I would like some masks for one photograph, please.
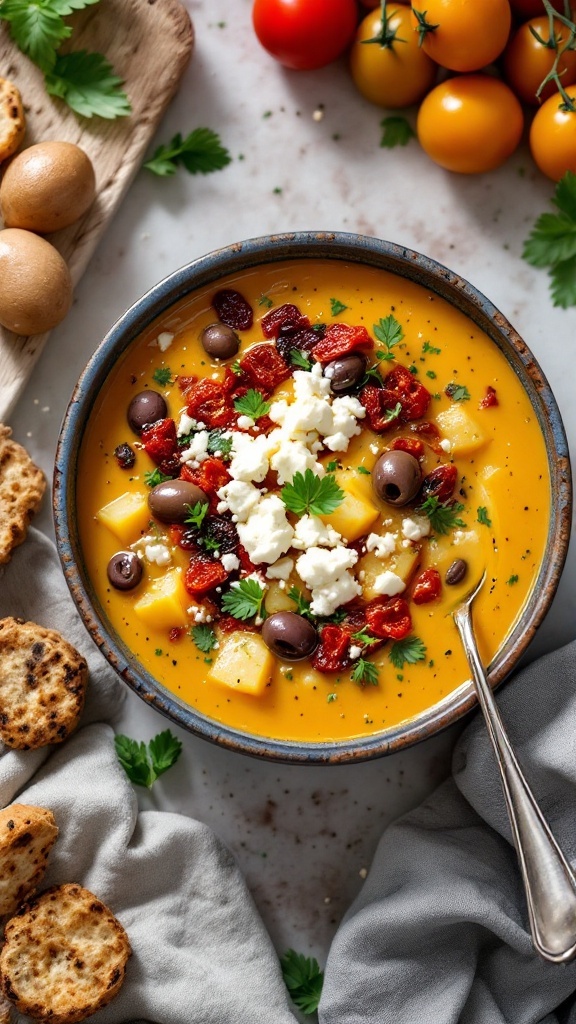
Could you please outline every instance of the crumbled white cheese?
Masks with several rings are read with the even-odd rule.
[[[378,455],[380,450],[379,446],[375,443],[371,443],[369,446],[370,452],[374,455]]]
[[[189,464],[194,468],[198,467],[201,463],[207,459],[209,455],[208,448],[209,438],[209,434],[207,430],[200,430],[194,434],[191,440],[190,445],[182,454],[180,460],[182,463]]]
[[[170,347],[174,339],[175,335],[169,332],[161,332],[157,338],[157,343],[160,350],[164,352]]]
[[[213,618],[205,606],[191,605],[187,610],[187,614],[194,619],[195,623],[200,624],[213,622]]]
[[[238,480],[232,480],[219,489],[217,494],[220,499],[216,510],[220,514],[226,511],[231,511],[234,521],[245,522],[261,501],[261,492],[252,483]]]
[[[440,447],[447,453],[450,453],[452,449],[452,442],[447,438],[443,438],[439,443]]]
[[[177,436],[184,436],[190,433],[195,429],[200,426],[196,420],[188,415],[186,411],[183,411],[180,416],[179,422],[177,428]]]
[[[316,476],[323,476],[325,472],[324,468],[318,461],[314,453],[310,451],[302,441],[283,440],[278,449],[272,456],[270,460],[270,468],[278,474],[278,482],[280,486],[292,480],[297,472],[303,474],[309,467]]]
[[[260,435],[254,438],[248,434],[236,431],[232,432],[232,449],[233,455],[229,468],[229,472],[234,480],[261,482],[265,477],[269,468],[269,458],[271,446],[269,438],[265,435]]]
[[[356,421],[365,417],[366,411],[363,405],[354,397],[347,395],[333,399],[332,406],[333,423],[331,434],[324,437],[324,445],[332,451],[346,451],[351,437],[360,434],[361,428]]]
[[[255,420],[251,417],[247,415],[239,415],[237,422],[238,427],[242,430],[247,430],[255,426]]]
[[[294,568],[294,560],[289,557],[284,557],[268,567],[265,574],[268,579],[277,579],[281,581],[281,584],[289,578]]]
[[[430,534],[430,520],[426,517],[413,516],[403,519],[402,524],[402,533],[405,538],[412,541],[417,541]]]
[[[287,519],[285,506],[279,496],[272,494],[264,497],[248,518],[245,523],[238,523],[238,533],[241,543],[246,549],[251,560],[256,564],[263,563],[270,564],[276,562],[281,555],[285,554],[291,545],[294,531]]]
[[[296,569],[301,579],[312,591],[311,610],[313,614],[324,616],[331,615],[339,606],[348,602],[361,594],[362,588],[348,571],[358,560],[357,552],[342,546],[329,549],[318,547],[311,547],[297,559]]]
[[[346,604],[362,593],[362,588],[350,573],[346,572],[331,583],[313,589],[310,610],[314,615],[323,616],[330,616],[342,605]]]
[[[368,552],[374,552],[378,558],[383,558],[387,557],[393,553],[396,547],[396,535],[388,531],[386,534],[382,535],[371,533],[367,537],[365,546]]]
[[[386,570],[375,578],[373,586],[375,593],[388,596],[394,596],[404,591],[406,586],[403,580],[396,574],[390,570]]]
[[[352,644],[349,649],[348,654],[351,660],[355,660],[359,658],[362,653],[362,647],[357,645]]]
[[[240,564],[239,558],[233,553],[226,553],[221,556],[220,561],[224,568],[227,572],[231,572],[239,568]]]
[[[324,523],[318,516],[305,514],[296,523],[292,546],[299,550],[306,550],[315,546],[335,547],[341,543],[342,539],[341,535],[328,524]]]
[[[159,542],[155,541],[152,543],[144,546],[144,557],[149,563],[153,563],[159,566],[165,566],[171,563],[171,553],[169,547]]]

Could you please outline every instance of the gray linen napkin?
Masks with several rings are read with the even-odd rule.
[[[94,1024],[120,1024],[138,1019],[165,1024],[295,1024],[274,949],[231,854],[206,826],[185,816],[169,812],[138,811],[135,793],[116,758],[110,722],[121,707],[124,691],[80,623],[59,568],[55,548],[47,538],[33,530],[0,576],[0,616],[17,615],[59,630],[87,657],[90,670],[89,694],[80,729],[61,746],[37,751],[11,751],[0,746],[0,807],[17,801],[51,808],[61,833],[51,853],[45,885],[77,881],[92,891],[113,910],[128,932],[133,950],[124,984],[115,1001],[92,1017]],[[14,1013],[14,1021],[30,1020]]]
[[[453,757],[453,776],[418,808],[391,825],[383,835],[363,890],[344,918],[330,951],[319,1015],[321,1024],[520,1024],[576,1024],[576,964],[561,966],[545,964],[532,950],[522,887],[497,771],[482,718],[477,716],[459,739]],[[520,761],[555,834],[573,864],[576,856],[576,643],[572,643],[521,670],[498,694],[498,703]]]

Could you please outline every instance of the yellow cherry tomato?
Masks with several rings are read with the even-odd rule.
[[[434,61],[448,69],[460,72],[475,71],[493,62],[503,51],[507,42],[511,25],[511,12],[509,0],[412,0],[412,23],[421,38],[423,48]]]
[[[561,94],[557,92],[545,102],[535,115],[530,129],[529,144],[534,161],[542,172],[554,181],[558,181],[567,170],[576,173],[576,111],[563,109],[563,100]],[[576,108],[576,85],[566,87],[565,91]]]
[[[451,171],[469,174],[486,172],[498,167],[509,157],[519,144],[523,129],[523,113],[519,102],[507,85],[489,75],[466,75],[446,80],[431,91],[422,102],[417,116],[417,133],[420,144],[432,160]]]
[[[437,66],[418,44],[417,34],[412,31],[409,8],[389,3],[386,8],[386,23],[383,24],[381,10],[375,10],[366,16],[360,24],[350,55],[350,65],[352,77],[357,88],[369,101],[386,108],[402,108],[418,102],[432,86],[436,78]]]
[[[556,55],[556,50],[549,46],[550,36],[549,20],[547,15],[530,20],[519,27],[506,48],[503,62],[505,77],[515,93],[524,102],[533,106],[540,105],[536,92],[552,68]],[[557,70],[564,86],[576,82],[576,51],[571,50],[562,53]],[[567,27],[555,20],[553,36],[556,40],[560,52],[570,36]],[[540,100],[543,101],[557,91],[557,85],[550,81],[540,93]]]

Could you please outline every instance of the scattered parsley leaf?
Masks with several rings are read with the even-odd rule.
[[[470,400],[470,394],[465,385],[459,385],[455,382],[450,382],[444,390],[446,395],[454,401],[465,401]]]
[[[207,448],[208,453],[215,455],[218,451],[220,458],[225,459],[230,456],[233,444],[232,438],[223,436],[223,431],[217,429],[213,429],[209,433]]]
[[[403,340],[404,336],[403,328],[393,314],[389,314],[386,318],[380,318],[378,324],[373,325],[374,334],[377,340],[385,346],[385,351],[381,353],[377,352],[378,359],[390,360],[395,358],[391,350]]]
[[[131,781],[135,784],[150,788],[159,776],[168,770],[178,759],[182,750],[182,743],[168,729],[156,735],[147,746],[142,740],[140,743],[124,735],[115,735],[115,749],[119,761]]]
[[[213,629],[207,624],[197,624],[190,629],[190,634],[195,644],[200,651],[207,654],[217,646],[217,639]]]
[[[173,176],[178,166],[182,165],[191,174],[206,174],[222,169],[230,163],[232,159],[227,149],[223,146],[217,133],[206,127],[201,127],[194,130],[184,137],[178,132],[169,143],[158,147],[150,160],[144,163],[144,168],[159,176]]]
[[[236,360],[232,363],[231,368],[232,372],[236,375],[240,375],[244,372],[240,364],[239,360]]]
[[[427,370],[426,372],[426,376],[431,379],[436,379],[437,375],[435,371],[431,370]]]
[[[437,347],[432,346],[429,341],[424,341],[422,348],[422,353],[435,354],[441,354],[441,349]]]
[[[161,386],[166,386],[172,382],[172,372],[168,366],[156,368],[153,374],[153,380]]]
[[[351,675],[351,680],[362,685],[368,683],[375,686],[378,685],[379,677],[378,668],[372,663],[361,657],[356,661],[354,669]]]
[[[327,696],[327,702],[329,703],[333,702],[337,700],[337,694],[335,693],[329,693]]]
[[[389,659],[396,669],[402,670],[405,664],[413,664],[426,659],[426,646],[419,637],[412,635],[400,640],[395,641],[391,646],[389,653]]]
[[[393,148],[397,146],[406,146],[411,139],[415,137],[415,133],[412,127],[404,116],[388,116],[381,121],[381,127],[383,130],[380,143],[380,146],[386,148]]]
[[[360,643],[366,646],[370,646],[378,642],[377,638],[372,637],[367,633],[365,628],[364,628],[352,635],[351,638],[356,644]]]
[[[335,298],[330,298],[331,314],[333,317],[338,315],[350,307]]]
[[[464,507],[461,503],[455,502],[451,503],[447,502],[440,502],[436,496],[429,496],[418,509],[418,512],[427,516],[434,531],[440,534],[447,534],[452,529],[456,527],[465,528],[466,524],[459,518],[458,513],[462,511]]]
[[[231,588],[224,596],[222,602],[222,609],[236,618],[246,620],[255,616],[265,618],[265,611],[263,605],[265,591],[255,579],[247,578],[231,584]]]
[[[273,305],[273,301],[270,297],[263,293],[262,293],[258,301],[258,305],[270,309]]]
[[[146,471],[144,474],[144,481],[148,487],[153,488],[162,483],[172,479],[171,477],[164,474],[157,468],[152,471]]]
[[[10,23],[10,35],[20,49],[25,54],[45,73],[52,71],[56,58],[56,51],[64,39],[69,38],[72,30],[63,20],[60,12],[40,0],[3,0],[0,9],[0,18]]]
[[[360,464],[357,468],[357,472],[362,475],[371,475],[371,471],[366,468],[365,466],[361,465]]]
[[[234,401],[234,408],[243,415],[247,416],[255,421],[268,413],[272,404],[265,401],[263,395],[258,391],[254,389],[249,389],[246,394]]]
[[[491,527],[492,523],[489,517],[487,507],[478,507],[477,512],[477,522],[488,527]]]
[[[402,411],[402,406],[399,401],[393,409],[385,409],[386,415],[383,421],[384,424],[388,424],[394,420],[398,418]]]
[[[198,542],[206,552],[220,551],[219,550],[221,546],[221,542],[209,536],[204,536],[199,538],[198,537]]]
[[[565,308],[576,305],[576,174],[568,170],[557,184],[552,201],[560,213],[543,213],[536,221],[528,238],[525,242],[522,254],[523,258],[533,266],[549,268],[553,304]]]
[[[209,503],[198,501],[194,506],[186,505],[186,509],[188,514],[184,521],[185,523],[190,524],[199,529],[200,529],[209,508]]]
[[[193,431],[185,435],[182,435],[177,438],[177,444],[179,448],[184,449],[190,447],[191,444],[194,437],[195,432]]]
[[[507,581],[506,581],[508,585],[513,585],[517,583],[520,577],[516,574],[512,574],[514,575],[511,575]]]
[[[112,66],[102,54],[80,50],[64,54],[58,54],[51,70],[45,77],[45,84],[48,93],[65,101],[70,108],[83,117],[90,118],[95,115],[110,120],[130,114],[132,108],[127,96],[120,88],[123,80],[114,73]]]
[[[340,488],[332,475],[320,478],[313,473],[311,469],[307,468],[304,474],[297,472],[294,476],[292,482],[284,486],[279,494],[287,509],[300,516],[306,513],[314,515],[326,515],[332,513],[341,504],[345,497],[344,491]]]
[[[331,460],[331,461],[327,463],[326,468],[327,472],[334,472],[337,470],[338,466],[338,461],[336,460]]]
[[[299,590],[293,585],[288,592],[287,596],[297,605],[297,613],[303,617],[307,618],[311,621],[315,621],[315,616],[310,612],[311,602],[305,598]]]
[[[292,349],[290,352],[290,360],[291,364],[301,369],[308,371],[312,370],[312,362],[304,353],[297,349]]]
[[[280,960],[283,977],[290,997],[299,1010],[306,1015],[314,1013],[318,1006],[322,990],[323,980],[323,974],[315,958],[308,958],[289,949]]]

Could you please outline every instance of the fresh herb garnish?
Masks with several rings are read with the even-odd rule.
[[[197,648],[202,652],[207,654],[217,646],[217,639],[214,630],[207,624],[197,624],[190,629],[190,634]]]
[[[507,581],[506,581],[508,585],[513,585],[517,583],[520,577],[516,574],[512,574],[508,579]]]
[[[171,477],[164,474],[157,468],[152,471],[145,471],[144,476],[144,481],[149,488],[153,488],[162,483],[172,479]]]
[[[492,524],[491,520],[489,517],[487,508],[482,506],[477,508],[477,519],[478,523],[486,526],[491,528]]]
[[[191,174],[206,174],[222,169],[230,163],[232,159],[229,152],[222,144],[219,135],[209,128],[201,127],[194,130],[184,137],[178,132],[169,143],[158,147],[150,160],[144,163],[143,167],[159,176],[171,176],[175,174],[178,166],[182,165]]]
[[[198,501],[194,506],[186,505],[187,515],[184,522],[200,529],[209,509],[209,503]]]
[[[368,683],[375,686],[378,685],[379,677],[378,668],[372,663],[361,657],[356,662],[351,676],[351,680],[362,685]]]
[[[450,530],[456,527],[465,528],[467,524],[457,515],[465,508],[461,503],[455,502],[451,503],[447,502],[442,502],[435,496],[429,496],[417,510],[428,518],[434,531],[440,534],[448,534]]]
[[[402,411],[402,406],[400,402],[398,402],[393,409],[386,409],[385,412],[386,414],[383,421],[384,424],[388,424],[399,417]]]
[[[258,391],[254,389],[249,389],[246,394],[234,400],[234,408],[241,414],[249,417],[255,421],[268,413],[270,409],[271,403],[265,401],[263,395]]]
[[[576,305],[576,174],[568,170],[557,184],[552,200],[559,213],[544,212],[536,221],[528,238],[524,244],[522,255],[525,260],[535,267],[548,267],[551,294],[553,305],[565,308]]]
[[[290,949],[279,959],[285,984],[291,999],[301,1012],[307,1015],[314,1013],[318,1007],[322,990],[323,980],[323,974],[315,958],[308,958]]]
[[[297,605],[297,613],[303,617],[307,618],[311,621],[315,621],[315,616],[310,612],[311,602],[305,598],[299,590],[293,585],[288,592],[287,596]]]
[[[178,759],[182,750],[182,743],[168,729],[156,735],[147,745],[144,741],[139,742],[124,735],[115,735],[115,748],[118,759],[129,778],[134,784],[150,788],[159,776],[168,770]]]
[[[435,371],[431,370],[427,370],[426,372],[426,376],[431,379],[436,379],[437,375]]]
[[[450,382],[445,388],[445,394],[454,401],[465,401],[470,400],[470,394],[466,386],[457,384],[456,382]]]
[[[362,475],[371,475],[371,471],[366,468],[365,466],[361,465],[360,464],[357,468],[357,472]]]
[[[389,659],[396,669],[402,670],[405,664],[413,664],[426,659],[426,646],[419,637],[413,635],[393,642],[389,652]]]
[[[209,432],[207,447],[207,451],[211,454],[219,453],[220,458],[225,459],[230,456],[233,444],[232,438],[223,436],[223,431],[218,429],[214,429]]]
[[[327,695],[327,702],[329,703],[333,702],[337,700],[337,694],[333,692]]]
[[[262,293],[258,301],[258,305],[270,309],[273,305],[273,301],[270,297],[263,293]]]
[[[232,372],[236,375],[240,375],[244,372],[240,364],[239,360],[236,360],[232,363],[231,368]]]
[[[310,371],[312,368],[312,361],[301,351],[297,349],[292,349],[290,352],[290,360],[291,364],[303,370]]]
[[[338,466],[338,461],[336,460],[332,460],[326,464],[326,468],[327,472],[334,472],[337,470]]]
[[[367,633],[365,628],[364,628],[352,635],[351,639],[357,644],[359,643],[365,646],[370,646],[378,642],[377,638],[371,636]]]
[[[331,513],[341,504],[345,497],[345,493],[338,485],[333,475],[329,474],[322,478],[315,475],[309,467],[304,474],[297,472],[294,476],[292,482],[284,486],[279,494],[287,509],[300,516],[306,513],[314,515],[327,515]]]
[[[384,118],[380,123],[381,128],[383,129],[380,144],[384,148],[394,148],[397,146],[406,146],[411,139],[416,137],[415,131],[405,117],[396,115]]]
[[[394,359],[394,355],[391,350],[403,340],[404,336],[403,328],[393,314],[389,314],[387,317],[381,318],[378,323],[373,325],[374,334],[377,340],[385,346],[385,350],[381,352],[377,352],[377,358],[384,360],[390,360]]]
[[[161,386],[166,386],[172,382],[172,372],[170,368],[166,366],[167,367],[160,367],[156,368],[153,374],[153,380]]]
[[[334,317],[340,314],[349,307],[336,298],[330,298],[331,315]]]
[[[264,618],[266,613],[263,604],[265,593],[264,588],[254,579],[247,578],[240,581],[232,583],[230,589],[224,596],[222,600],[222,609],[238,619],[246,620],[255,616]]]
[[[206,552],[210,552],[219,551],[222,542],[210,536],[203,536],[198,539],[198,542]]]
[[[429,341],[424,341],[422,348],[422,353],[435,354],[441,354],[441,348],[432,346]]]

